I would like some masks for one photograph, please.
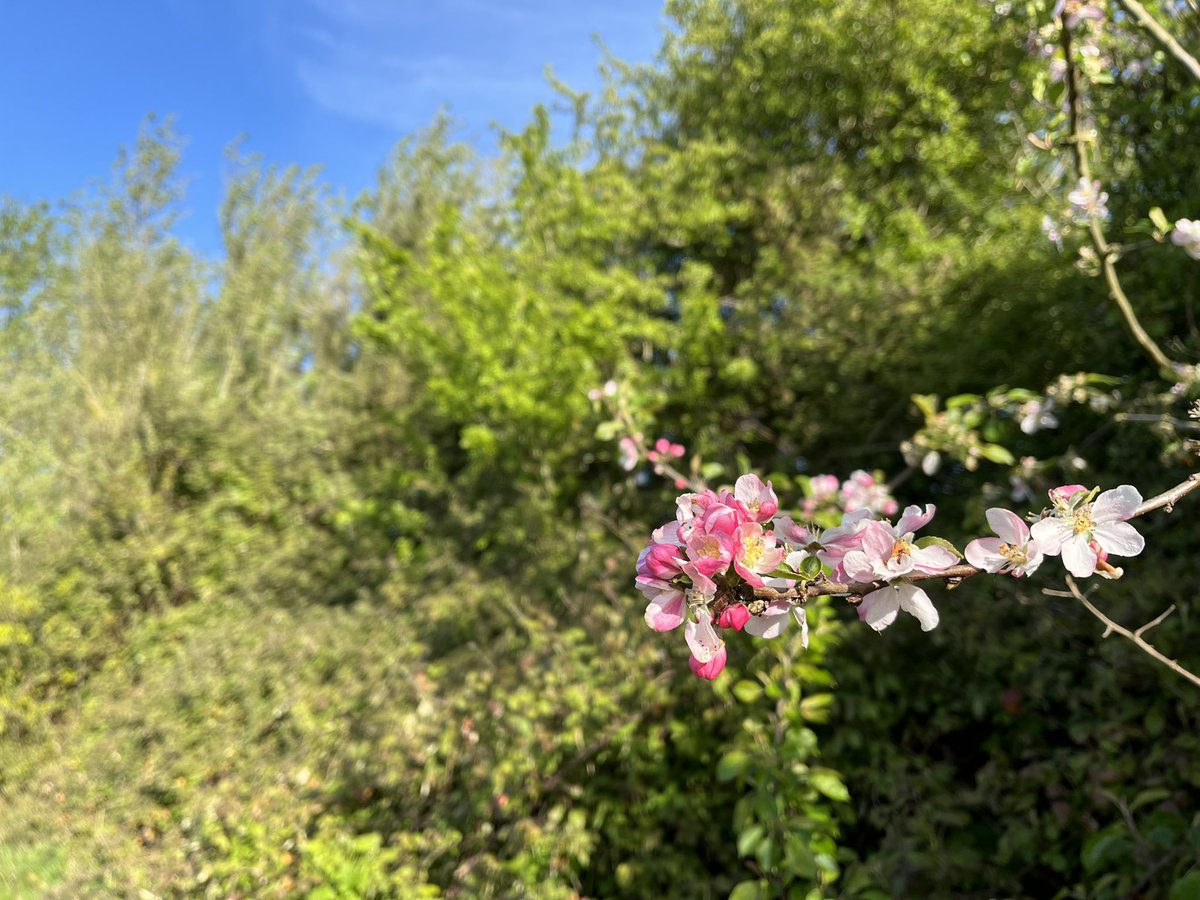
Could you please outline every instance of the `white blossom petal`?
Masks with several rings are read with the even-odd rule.
[[[1133,526],[1126,522],[1111,522],[1109,523],[1096,525],[1093,531],[1093,538],[1105,552],[1124,557],[1136,556],[1141,553],[1145,545],[1144,537],[1139,534]]]
[[[906,534],[915,532],[928,523],[934,516],[937,507],[933,504],[927,504],[923,513],[917,505],[910,506],[905,509],[895,528],[896,536],[902,536]]]
[[[773,639],[779,636],[787,626],[789,613],[793,605],[785,601],[776,601],[767,606],[762,614],[749,618],[742,630],[754,636],[767,639]]]
[[[700,664],[707,663],[716,655],[723,645],[723,641],[719,638],[712,624],[711,615],[702,609],[697,614],[697,622],[688,622],[685,627],[685,638],[692,654]]]
[[[1044,553],[1051,556],[1060,555],[1062,544],[1074,534],[1073,528],[1069,522],[1057,516],[1051,516],[1040,520],[1032,525],[1030,531],[1033,539]]]
[[[899,595],[899,606],[905,611],[913,615],[919,622],[923,631],[930,631],[938,626],[940,619],[938,613],[925,591],[915,585],[909,584],[903,584],[895,587]]]
[[[965,556],[970,564],[991,574],[995,574],[999,572],[1009,563],[1009,559],[999,554],[999,546],[1001,542],[998,538],[981,538],[969,542],[964,550]]]
[[[1086,535],[1076,534],[1061,544],[1061,554],[1064,565],[1072,575],[1082,578],[1087,577],[1094,573],[1095,568],[1098,558],[1096,551],[1090,547]]]
[[[865,596],[858,609],[859,618],[876,631],[882,631],[893,623],[897,617],[900,606],[899,596],[895,588],[887,587],[871,593]]]
[[[1093,521],[1099,524],[1118,521],[1124,521],[1131,518],[1143,499],[1139,491],[1131,485],[1122,485],[1117,488],[1101,493],[1094,503],[1092,509]]]

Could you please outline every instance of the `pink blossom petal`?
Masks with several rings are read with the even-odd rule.
[[[692,672],[698,676],[710,681],[716,679],[724,669],[727,661],[727,651],[723,643],[715,654],[707,662],[702,662],[694,656],[689,659],[689,666]]]
[[[685,602],[683,592],[676,592],[672,594],[664,594],[651,601],[645,611],[645,621],[654,631],[663,632],[673,630],[683,623]]]
[[[1011,545],[1021,545],[1029,541],[1030,531],[1028,526],[1017,514],[1002,508],[989,508],[985,514],[989,525],[1002,541]]]
[[[935,544],[924,548],[913,547],[910,554],[914,569],[928,573],[933,573],[958,564],[959,558],[954,552]]]
[[[745,604],[738,603],[727,606],[720,615],[717,622],[719,627],[727,629],[742,630],[747,621],[752,617]]]
[[[694,657],[701,663],[705,663],[711,660],[724,646],[724,642],[720,639],[712,625],[711,615],[707,611],[701,610],[696,615],[697,621],[687,623],[685,627],[685,639]]]
[[[937,507],[933,504],[927,504],[923,513],[917,505],[907,506],[895,529],[895,533],[899,536],[915,532],[928,523],[934,516]]]

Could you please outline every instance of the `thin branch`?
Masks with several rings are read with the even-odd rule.
[[[1184,66],[1193,79],[1200,83],[1200,62],[1185,50],[1165,28],[1136,0],[1117,0],[1118,4],[1133,18],[1140,27],[1154,38],[1162,48]]]
[[[1114,417],[1117,422],[1160,424],[1168,425],[1177,430],[1200,431],[1200,422],[1191,421],[1180,419],[1163,414],[1142,414],[1118,413]]]
[[[1194,490],[1200,489],[1200,472],[1189,477],[1186,481],[1160,494],[1145,501],[1135,510],[1134,517],[1140,516],[1163,507],[1168,513],[1173,511],[1174,505],[1178,500]]]
[[[1077,600],[1091,613],[1104,624],[1106,629],[1103,638],[1115,633],[1125,638],[1157,661],[1194,684],[1200,687],[1200,676],[1193,673],[1174,660],[1164,655],[1142,637],[1143,633],[1158,624],[1174,610],[1173,606],[1150,623],[1132,631],[1116,623],[1090,602],[1072,578],[1068,576],[1066,581],[1069,592],[1046,590],[1042,592],[1050,596],[1071,597]]]
[[[1160,368],[1176,371],[1177,367],[1143,328],[1128,297],[1122,287],[1115,267],[1120,251],[1109,244],[1102,230],[1098,216],[1093,213],[1089,218],[1088,229],[1093,246],[1098,256],[1109,291],[1134,338],[1147,354]],[[1066,68],[1065,77],[1068,100],[1069,139],[1078,173],[1089,186],[1093,180],[1088,157],[1087,145],[1095,137],[1084,133],[1082,122],[1082,104],[1079,73],[1073,59],[1071,30],[1067,27],[1065,11],[1061,23],[1061,40]]]

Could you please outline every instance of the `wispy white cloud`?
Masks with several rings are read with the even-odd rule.
[[[556,0],[273,0],[268,13],[268,42],[315,104],[335,114],[402,132],[422,126],[439,108],[448,107],[452,114],[474,126],[523,116],[533,103],[551,95],[543,74],[548,63],[569,81],[590,77],[601,52],[589,41],[592,34],[619,39],[637,26],[639,34],[651,34],[653,19],[646,14],[647,0],[596,0],[565,3]]]

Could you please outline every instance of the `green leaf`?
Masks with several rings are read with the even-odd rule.
[[[938,399],[936,395],[924,395],[914,394],[911,398],[912,402],[920,411],[928,422],[936,417]]]
[[[767,896],[765,883],[761,881],[747,881],[736,885],[729,896],[729,900],[764,900]]]
[[[813,788],[834,801],[845,802],[851,799],[848,790],[837,773],[831,769],[817,768],[810,772],[809,781]]]
[[[739,701],[749,704],[760,698],[764,690],[760,684],[747,680],[740,680],[733,688],[733,692]]]
[[[1015,463],[1015,458],[1009,450],[1002,446],[997,444],[982,444],[979,449],[982,456],[992,462],[1004,465],[1011,465]]]
[[[1181,878],[1174,882],[1169,891],[1168,900],[1200,900],[1200,871],[1195,870],[1186,874]]]
[[[733,780],[746,772],[754,764],[750,754],[743,750],[735,749],[726,753],[718,763],[716,769],[716,776],[718,781],[725,782]]]
[[[759,843],[765,835],[765,828],[761,825],[754,825],[741,832],[738,836],[737,841],[737,850],[739,857],[746,857],[753,854]]]
[[[803,718],[811,721],[822,722],[827,720],[834,697],[832,693],[820,693],[804,697],[799,704],[800,713]]]
[[[948,410],[954,410],[977,403],[982,399],[980,395],[974,394],[959,394],[951,397],[947,399],[945,405]]]

